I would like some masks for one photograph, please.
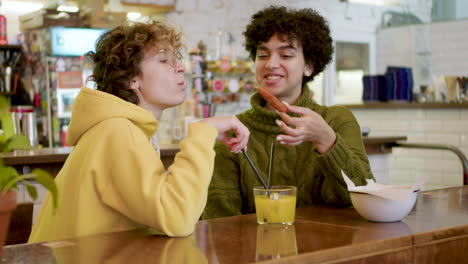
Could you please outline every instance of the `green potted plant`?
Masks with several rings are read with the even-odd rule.
[[[58,204],[57,194],[57,188],[53,179],[48,172],[40,169],[34,169],[31,173],[25,174],[19,174],[12,166],[5,166],[0,155],[0,244],[0,254],[5,241],[8,229],[11,213],[16,207],[16,191],[18,187],[18,183],[22,183],[31,197],[37,199],[37,191],[35,187],[30,181],[34,180],[47,189],[52,195],[54,206],[56,208]],[[0,133],[0,152],[3,153],[18,149],[30,149],[31,147],[28,138],[23,135],[14,135],[13,121],[9,111],[9,104],[7,98],[0,96],[0,117],[3,133]]]

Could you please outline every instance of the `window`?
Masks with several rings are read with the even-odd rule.
[[[369,73],[369,43],[337,42],[336,42],[335,51],[336,52],[335,56],[335,89],[334,104],[358,104],[362,103],[363,87],[362,77]]]

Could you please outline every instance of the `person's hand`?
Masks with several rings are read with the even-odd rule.
[[[220,135],[216,138],[230,148],[231,151],[237,153],[246,148],[250,132],[244,124],[238,120],[238,118],[234,116],[227,116],[223,117],[214,117],[206,118],[200,121],[210,124],[218,130],[219,134]]]
[[[292,117],[287,114],[282,112],[278,112],[283,121],[279,120],[275,120],[277,124],[285,134],[278,135],[277,140],[286,145],[292,146],[296,146],[306,141],[314,143],[319,153],[326,153],[332,148],[336,140],[336,135],[334,131],[320,115],[308,108],[296,106],[292,106],[284,102],[288,109],[288,112],[296,113],[300,117]]]

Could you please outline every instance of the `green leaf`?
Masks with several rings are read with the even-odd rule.
[[[4,132],[3,135],[6,140],[10,139],[14,134],[14,126],[12,118],[10,114],[8,113],[5,114],[5,113],[1,115],[1,117],[2,127]]]
[[[8,152],[6,151],[5,150],[8,143],[8,141],[4,136],[2,133],[0,136],[0,152]]]
[[[23,183],[26,187],[26,189],[33,200],[36,200],[38,196],[37,193],[36,187],[32,185],[26,181],[23,181]]]
[[[58,190],[53,178],[51,177],[49,173],[41,169],[33,169],[32,174],[34,179],[38,182],[43,186],[51,193],[53,202],[54,208],[58,208]]]
[[[0,115],[8,114],[9,112],[9,111],[10,105],[9,107],[9,102],[8,98],[4,97],[5,96],[0,96]]]
[[[22,179],[18,177],[18,173],[17,172],[14,168],[10,166],[6,167],[2,166],[4,167],[0,167],[0,193],[5,193],[12,189],[18,188],[17,187],[17,182],[21,180]]]
[[[31,146],[28,138],[24,135],[14,135],[8,143],[6,147],[7,149],[12,150],[19,150],[17,149],[27,150],[31,149]]]

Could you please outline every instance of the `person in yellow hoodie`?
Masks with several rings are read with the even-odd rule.
[[[54,240],[127,230],[148,228],[169,236],[186,236],[192,233],[206,203],[208,187],[212,176],[215,153],[213,148],[216,139],[224,143],[234,152],[239,152],[246,147],[249,135],[247,128],[234,116],[208,118],[189,125],[187,135],[179,144],[180,150],[176,155],[173,164],[166,170],[158,154],[157,140],[154,136],[163,110],[182,103],[185,98],[184,67],[178,52],[182,46],[180,33],[160,22],[127,24],[119,26],[103,34],[96,43],[96,52],[89,52],[85,55],[93,61],[94,67],[91,78],[96,84],[97,90],[82,88],[73,105],[72,117],[67,136],[67,144],[75,146],[55,180],[59,191],[59,207],[54,211],[50,195],[47,195],[29,238],[29,243]]]

